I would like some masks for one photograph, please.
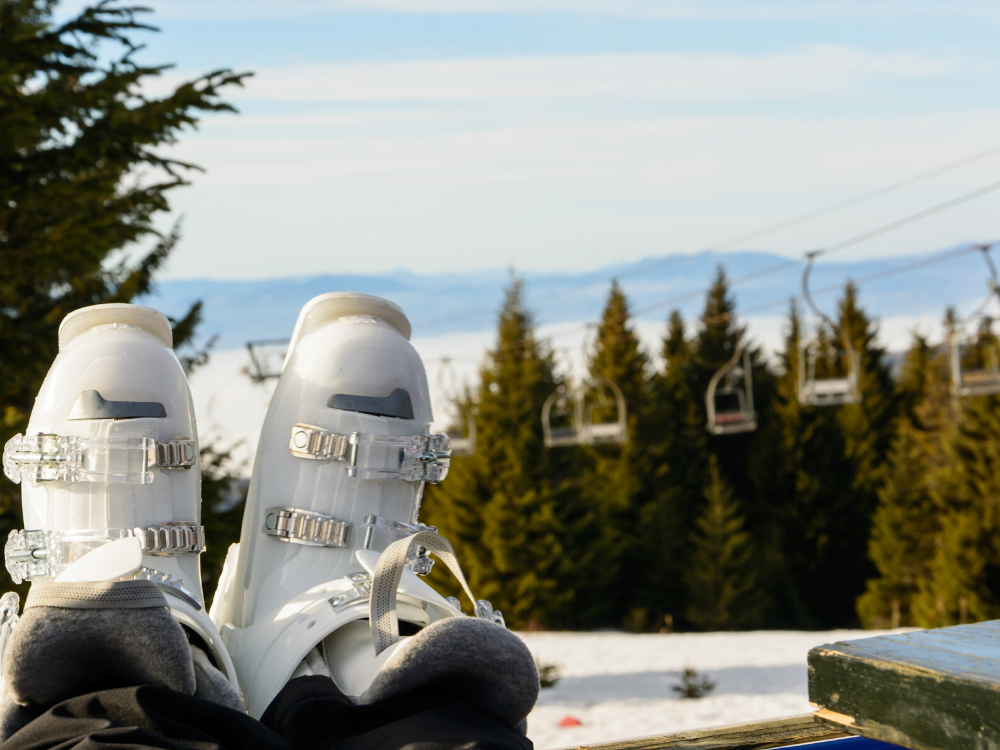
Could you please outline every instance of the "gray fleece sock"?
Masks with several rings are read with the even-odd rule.
[[[451,688],[518,729],[526,728],[525,719],[537,700],[540,687],[536,666],[532,655],[520,638],[503,627],[479,618],[457,617],[437,621],[418,632],[401,652],[393,656],[380,671],[371,685],[360,697],[361,704],[374,703],[432,685]]]
[[[196,695],[242,710],[238,697],[220,674],[201,651],[190,646],[181,626],[171,617],[164,594],[149,580],[94,583],[33,583],[24,610],[10,638],[4,660],[5,699],[0,706],[0,741],[7,738],[8,727],[14,728],[28,712],[43,711],[64,700],[99,690],[139,685],[158,685],[190,695]]]

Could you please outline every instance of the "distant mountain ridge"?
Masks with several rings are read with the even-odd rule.
[[[401,305],[411,320],[415,337],[482,331],[492,328],[510,272],[502,270],[426,275],[400,270],[377,274],[324,275],[253,280],[171,280],[159,282],[153,293],[138,301],[173,315],[181,315],[194,300],[204,300],[203,336],[218,335],[217,350],[241,347],[247,340],[289,337],[302,304],[316,295],[332,291],[357,291],[386,297]],[[785,256],[756,252],[706,253],[678,255],[614,264],[591,272],[524,273],[528,303],[540,324],[594,320],[599,316],[612,277],[618,277],[640,319],[665,320],[671,308],[678,307],[689,320],[699,313],[704,301],[701,294],[668,306],[666,301],[706,289],[720,263],[731,280],[788,260]],[[960,312],[969,310],[987,295],[988,274],[976,252],[965,256],[862,285],[861,302],[873,317],[930,315],[941,317],[947,305],[958,305]],[[785,315],[789,307],[782,300],[799,295],[803,265],[799,264],[772,274],[756,277],[732,287],[739,310],[773,302],[777,304],[750,315]],[[811,288],[816,290],[887,271],[930,256],[912,256],[885,259],[839,262],[834,257],[817,263],[811,278]],[[837,294],[818,295],[817,303],[832,316]]]

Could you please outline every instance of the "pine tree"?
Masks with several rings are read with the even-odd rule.
[[[917,623],[911,610],[921,582],[927,578],[929,564],[934,552],[934,540],[938,531],[936,514],[929,492],[926,456],[915,436],[917,429],[907,417],[901,416],[898,421],[897,434],[890,450],[888,471],[878,493],[879,503],[873,518],[869,557],[878,570],[878,577],[869,579],[865,593],[858,599],[857,610],[864,627],[875,628],[911,626]]]
[[[515,277],[507,290],[498,323],[497,343],[480,372],[480,385],[476,394],[477,448],[475,455],[454,459],[448,479],[428,490],[421,520],[434,525],[453,542],[467,576],[478,596],[491,600],[513,626],[549,626],[572,623],[575,593],[587,574],[597,540],[593,516],[581,507],[579,487],[570,486],[565,455],[544,448],[540,416],[545,399],[558,387],[551,352],[535,338],[533,320],[524,303],[523,282]],[[441,587],[455,586],[440,576]]]
[[[863,403],[845,406],[840,414],[845,440],[845,452],[855,466],[855,489],[863,503],[858,512],[859,517],[868,518],[873,510],[881,473],[893,435],[892,422],[897,410],[898,401],[888,365],[884,360],[885,350],[876,344],[878,326],[869,319],[858,303],[856,285],[847,283],[843,299],[839,303],[839,326],[851,340],[859,358],[859,386],[863,399]]]
[[[589,364],[591,379],[607,398],[611,394],[601,381],[609,381],[621,390],[626,406],[628,440],[622,445],[596,446],[588,449],[583,471],[583,500],[598,516],[602,531],[600,544],[595,551],[602,560],[602,578],[589,587],[592,602],[585,606],[594,622],[605,625],[618,625],[621,614],[643,606],[635,587],[619,585],[643,570],[644,561],[637,534],[641,521],[640,513],[647,492],[653,484],[649,454],[645,449],[650,437],[650,385],[647,370],[650,364],[631,325],[628,302],[618,283],[613,282],[597,332]],[[617,406],[594,409],[595,420],[612,421],[618,419]]]
[[[708,437],[704,427],[703,414],[691,385],[693,347],[685,333],[685,325],[680,311],[671,311],[662,347],[663,369],[653,377],[650,411],[650,437],[645,449],[650,461],[652,485],[648,497],[640,511],[638,542],[643,565],[636,583],[640,591],[639,607],[654,614],[657,623],[666,614],[682,625],[688,596],[683,574],[689,564],[692,531],[702,499],[702,491],[707,481]]]
[[[842,559],[839,566],[839,576],[845,592],[853,589],[852,600],[865,590],[865,583],[875,572],[867,555],[872,518],[879,500],[878,491],[883,479],[893,434],[893,419],[898,409],[898,400],[888,367],[884,360],[885,351],[877,344],[878,326],[870,320],[858,303],[856,286],[849,282],[839,303],[839,318],[834,337],[838,341],[846,334],[853,346],[859,361],[859,388],[864,401],[836,409],[844,441],[844,453],[852,479],[851,490],[838,505],[837,547]],[[845,604],[844,610],[838,614],[839,624],[848,624],[856,608]]]
[[[755,590],[756,578],[752,565],[754,554],[751,537],[744,528],[745,520],[731,490],[721,475],[716,457],[711,455],[709,465],[709,483],[704,491],[705,508],[697,520],[692,546],[694,550],[685,575],[689,591],[688,619],[696,625],[707,630],[736,629],[754,622],[760,615],[760,598]]]
[[[240,83],[246,75],[220,70],[184,84],[162,98],[143,95],[142,86],[170,66],[144,66],[134,61],[136,31],[155,30],[135,20],[141,9],[101,3],[58,25],[53,21],[54,1],[8,0],[0,4],[0,244],[5,262],[0,270],[0,391],[4,408],[2,441],[25,428],[36,393],[57,352],[57,329],[63,317],[79,307],[108,302],[127,302],[150,291],[153,277],[179,239],[178,228],[162,237],[138,263],[115,259],[124,246],[157,236],[153,218],[169,209],[168,191],[186,184],[185,173],[198,167],[159,155],[156,148],[173,144],[184,129],[195,125],[201,112],[235,111],[219,98],[223,88]],[[19,488],[3,482],[0,487],[0,533],[20,525]],[[202,310],[197,304],[182,319],[173,321],[175,346],[190,345]],[[187,364],[195,365],[203,356],[188,353]]]
[[[803,406],[798,399],[799,345],[804,334],[801,317],[793,300],[783,351],[779,354],[783,372],[777,383],[773,424],[761,430],[758,439],[770,448],[769,461],[755,465],[754,480],[768,519],[769,533],[767,537],[768,569],[774,596],[773,625],[803,628],[837,626],[850,621],[854,610],[854,601],[860,591],[840,581],[839,567],[843,564],[842,533],[853,533],[843,528],[842,508],[850,504],[850,462],[845,458],[844,443],[835,408]]]
[[[1000,463],[1000,399],[996,396],[961,399],[958,424],[945,432],[942,441],[945,460],[934,474],[931,489],[940,530],[935,540],[934,554],[929,564],[929,574],[920,583],[920,590],[913,603],[914,620],[918,625],[929,627],[1000,617],[1000,480],[995,469]]]

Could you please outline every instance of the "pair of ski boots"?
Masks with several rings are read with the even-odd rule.
[[[362,294],[332,293],[314,299],[301,311],[262,431],[249,490],[240,542],[230,548],[209,615],[205,610],[198,559],[207,542],[200,521],[199,445],[189,387],[173,348],[170,322],[156,310],[127,304],[99,305],[69,314],[59,329],[59,354],[40,391],[25,435],[12,438],[4,449],[4,473],[21,484],[26,531],[12,531],[4,553],[12,579],[51,582],[149,580],[164,592],[171,614],[242,697],[250,716],[259,717],[290,678],[311,674],[328,676],[344,695],[360,703],[373,702],[423,684],[449,682],[483,694],[485,703],[513,723],[521,722],[537,696],[537,675],[528,653],[487,602],[474,600],[448,541],[417,520],[424,484],[446,478],[451,447],[447,436],[427,433],[432,419],[426,373],[409,340],[410,324],[400,308],[387,300]],[[443,597],[421,579],[431,568],[430,552],[450,568],[473,603],[475,618],[465,617],[457,599]],[[0,600],[0,650],[16,625],[18,602],[13,593]]]

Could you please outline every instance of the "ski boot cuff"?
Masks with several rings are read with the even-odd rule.
[[[99,690],[147,684],[159,685],[188,694],[194,694],[196,685],[191,653],[184,632],[171,616],[164,596],[153,582],[145,581],[121,581],[98,583],[34,583],[26,601],[25,609],[12,634],[4,658],[4,677],[8,694],[19,705],[47,708],[66,699]]]
[[[496,715],[512,727],[521,726],[538,698],[539,678],[533,657],[521,639],[513,633],[491,622],[479,618],[457,617],[436,621],[413,636],[403,649],[393,655],[379,672],[372,684],[362,695],[359,702],[365,704],[382,701],[415,691],[431,688],[454,692]]]

